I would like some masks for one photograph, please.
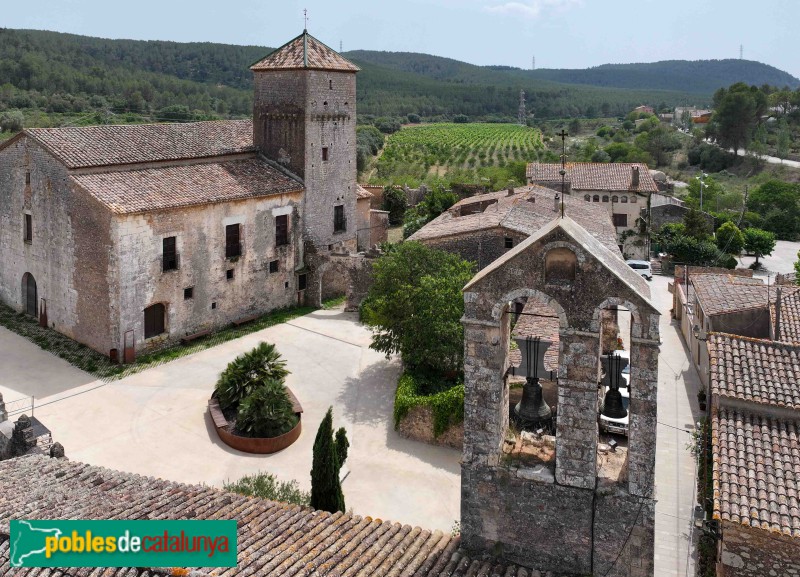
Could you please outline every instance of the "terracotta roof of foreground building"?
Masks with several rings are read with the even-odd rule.
[[[463,199],[412,235],[409,239],[422,241],[457,235],[494,228],[503,227],[528,235],[533,234],[560,214],[554,210],[554,191],[534,185],[514,189],[514,195],[509,196],[507,190],[503,190],[474,196]],[[564,200],[565,206],[565,213],[579,224],[590,234],[613,251],[619,252],[615,229],[608,211],[603,207],[586,203],[581,199],[566,196]]]
[[[766,311],[769,300],[774,300],[775,292],[774,287],[768,287],[760,278],[752,278],[723,274],[702,274],[690,277],[695,293],[706,315],[722,314],[763,307]]]
[[[368,517],[338,513],[332,514],[303,507],[243,496],[204,486],[193,486],[121,472],[71,461],[40,456],[28,456],[0,462],[0,575],[9,574],[9,519],[234,519],[238,521],[238,566],[231,568],[197,568],[198,573],[216,577],[252,575],[281,577],[338,575],[343,576],[410,575],[422,577],[446,576],[459,577],[496,574],[520,577],[530,575],[529,570],[465,556],[459,549],[460,538],[438,531],[430,531]],[[147,569],[64,569],[17,568],[13,577],[147,577],[164,574],[165,570]]]
[[[800,288],[789,288],[783,287],[780,302],[780,318],[775,339],[781,341],[800,344]],[[776,303],[771,304],[771,311],[772,326],[775,326],[776,316]]]
[[[641,193],[658,192],[658,188],[646,164],[640,163],[566,163],[566,179],[570,184],[573,191],[643,192]],[[533,182],[561,182],[561,163],[529,163],[526,169],[526,177]],[[639,167],[639,186],[632,186],[633,167]]]
[[[360,68],[305,31],[301,34],[251,66],[250,70],[259,71],[281,69],[313,69],[358,72]]]
[[[756,339],[721,333],[708,333],[708,348],[710,364],[711,393],[764,405],[771,405],[800,410],[800,346],[773,341]]]
[[[129,125],[113,125],[55,128],[33,128],[25,130],[25,134],[37,141],[70,169],[174,160],[203,158],[254,151],[252,120],[227,120],[185,123]]]
[[[800,476],[800,424],[797,420],[750,413],[740,409],[720,407],[712,420],[712,445],[714,465],[713,479],[714,487],[714,518],[800,538],[800,498],[798,483]]]
[[[116,214],[136,213],[253,198],[304,190],[303,185],[287,176],[259,158],[247,159],[143,169],[75,175],[71,177],[77,184]]]
[[[373,198],[373,194],[367,190],[361,185],[357,183],[356,188],[356,193],[357,199],[369,199]]]

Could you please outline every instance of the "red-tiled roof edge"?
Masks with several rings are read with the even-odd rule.
[[[355,69],[351,72],[357,72],[361,70],[357,65],[312,35],[308,34],[307,29],[303,29],[305,30],[299,35],[293,38],[279,47],[260,58],[249,66],[249,70],[256,70],[256,66],[261,62],[276,53],[282,50],[305,35],[317,42],[325,48],[333,52],[342,59],[351,65]],[[307,66],[292,68],[283,68],[284,70],[289,69],[325,70],[326,68],[305,65]]]

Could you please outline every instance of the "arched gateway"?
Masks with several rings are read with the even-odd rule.
[[[465,412],[462,475],[462,544],[468,549],[493,551],[505,559],[543,571],[564,574],[653,575],[654,481],[659,314],[650,301],[648,284],[625,264],[624,260],[569,218],[555,220],[479,273],[465,288]],[[558,395],[554,459],[522,462],[509,458],[507,448],[509,436],[509,343],[512,302],[521,298],[535,299],[550,308],[558,319]],[[598,467],[607,457],[598,455],[598,383],[601,378],[601,310],[622,306],[631,311],[629,438],[615,475],[600,474]]]

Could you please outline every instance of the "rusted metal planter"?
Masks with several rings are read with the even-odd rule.
[[[229,446],[239,451],[257,454],[269,454],[278,452],[288,447],[298,439],[302,430],[302,421],[301,417],[302,409],[298,401],[291,391],[287,388],[291,400],[298,419],[296,426],[286,433],[277,437],[263,438],[242,437],[231,432],[231,428],[220,407],[218,400],[214,397],[210,398],[208,402],[209,411],[220,439]]]

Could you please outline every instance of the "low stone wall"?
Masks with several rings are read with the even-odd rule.
[[[464,431],[463,423],[450,427],[438,437],[434,437],[434,427],[433,412],[430,406],[418,406],[409,410],[407,414],[401,421],[397,429],[402,437],[429,444],[462,450]]]

